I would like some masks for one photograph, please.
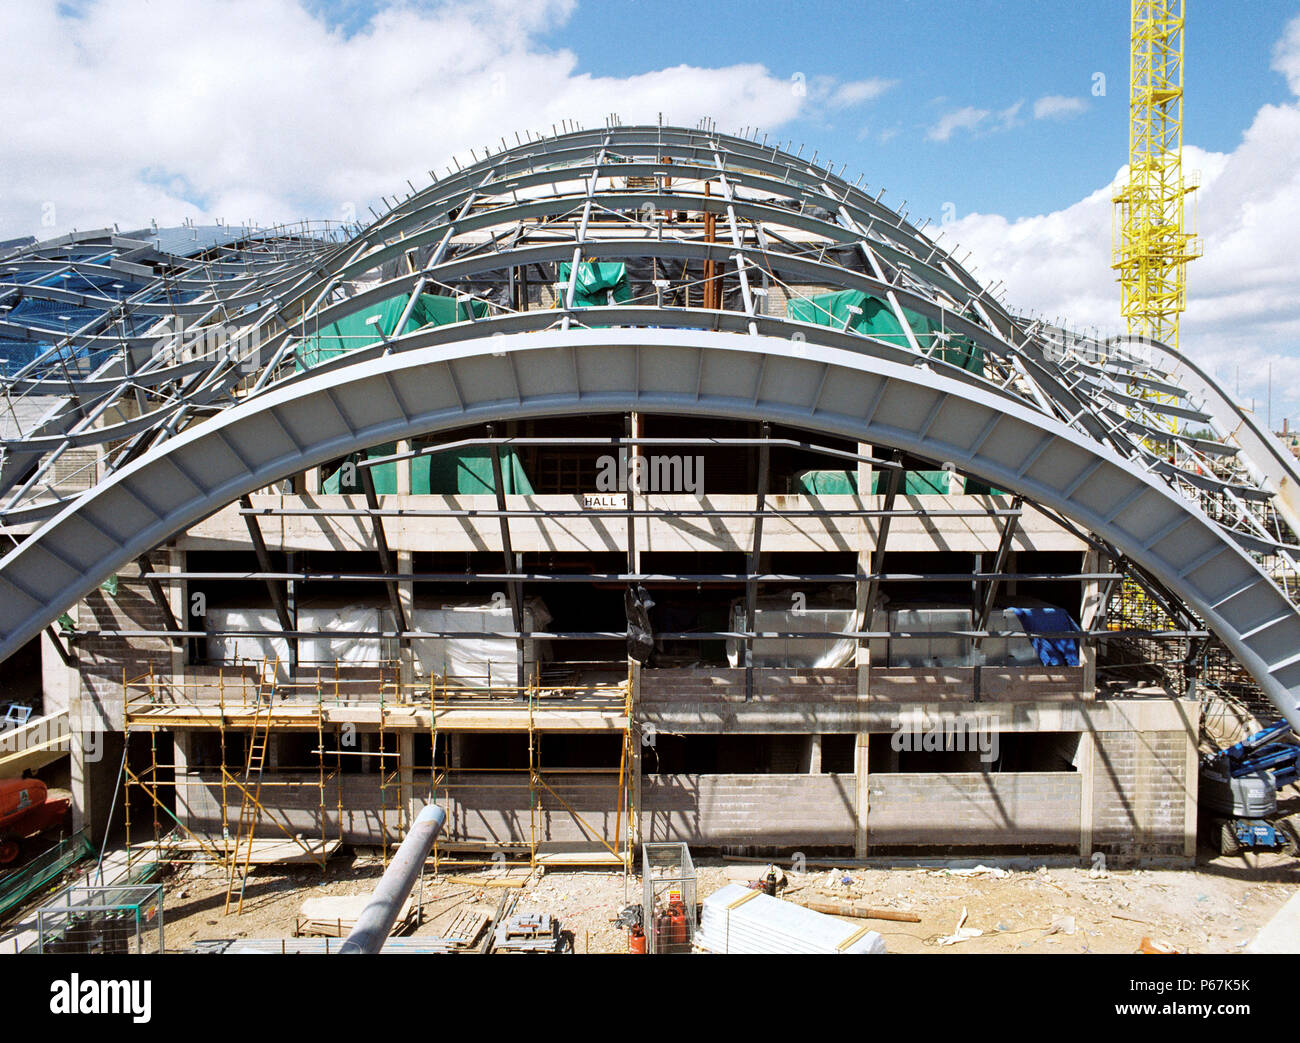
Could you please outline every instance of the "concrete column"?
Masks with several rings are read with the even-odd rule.
[[[189,776],[189,768],[192,761],[192,732],[179,730],[173,734],[173,758],[175,785],[175,815],[186,827],[191,825],[190,805],[188,788]]]
[[[1184,814],[1184,841],[1183,854],[1190,859],[1195,859],[1197,851],[1197,833],[1199,770],[1200,759],[1198,747],[1199,719],[1196,733],[1190,730],[1186,734],[1186,750]]]
[[[412,460],[408,459],[397,462],[396,467],[396,491],[398,495],[411,495],[411,482]],[[407,440],[402,440],[395,443],[395,454],[411,452],[411,442]]]
[[[65,664],[48,633],[43,631],[40,637],[42,710],[46,714],[71,710],[79,684],[79,674],[75,664],[75,652],[66,641],[63,645],[65,651],[71,651],[74,661],[73,667]],[[69,614],[75,617],[76,611],[74,607]],[[55,623],[56,632],[60,629]]]
[[[410,628],[415,630],[413,617],[414,601],[413,583],[407,581],[398,583],[398,597]],[[409,646],[400,649],[399,654],[401,683],[412,683],[416,680],[415,659],[413,648]],[[400,550],[395,553],[398,572],[409,573],[413,570],[413,552]],[[409,687],[401,691],[399,701],[413,696],[415,691]]]
[[[187,587],[185,583],[169,582],[165,588],[167,601],[173,617],[182,629],[188,629],[188,616],[186,600]],[[171,668],[172,676],[179,681],[183,679],[186,662],[186,642],[172,642],[171,657]],[[171,572],[184,572],[186,553],[173,547],[168,549],[168,560],[164,570]]]
[[[401,824],[404,832],[407,823],[412,822],[419,811],[414,790],[415,768],[414,760],[415,732],[411,730],[397,731],[398,768],[401,802]],[[424,802],[422,798],[417,802],[422,807]]]
[[[856,789],[856,803],[855,858],[867,858],[869,848],[868,825],[869,795],[869,733],[861,732],[856,735],[854,766]]]
[[[813,775],[820,774],[822,770],[822,735],[818,734],[809,735],[810,745],[810,751],[808,765],[808,773]]]
[[[1096,742],[1094,734],[1090,731],[1083,731],[1081,735],[1074,763],[1080,778],[1081,795],[1080,802],[1080,840],[1079,851],[1081,858],[1090,859],[1093,850],[1094,826],[1094,772],[1096,756]]]
[[[859,518],[857,522],[857,570],[860,576],[870,572],[873,564],[874,527],[878,522],[868,518]],[[865,699],[869,691],[870,643],[866,641],[857,641],[854,662],[857,668],[858,696]],[[858,501],[860,507],[876,502],[870,491],[874,470],[871,464],[864,461],[857,461]],[[870,607],[865,604],[868,590],[868,582],[860,577],[855,586],[857,617],[863,629],[871,629]],[[872,447],[859,442],[857,450],[860,455],[871,455]]]
[[[1103,607],[1101,603],[1102,583],[1097,580],[1084,580],[1083,585],[1080,615],[1080,627],[1085,631],[1092,629],[1099,617]],[[1081,642],[1080,655],[1080,663],[1084,671],[1082,686],[1084,691],[1091,696],[1095,693],[1096,685],[1097,646],[1095,641]],[[1091,549],[1083,554],[1083,572],[1088,573],[1100,572],[1100,555],[1098,551]]]

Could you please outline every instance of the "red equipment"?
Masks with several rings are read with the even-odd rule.
[[[12,862],[19,856],[23,839],[59,824],[70,806],[67,799],[47,800],[47,786],[37,779],[0,780],[0,865]]]

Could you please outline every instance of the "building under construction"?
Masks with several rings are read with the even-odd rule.
[[[1203,720],[1234,706],[1300,721],[1300,615],[1295,606],[1300,474],[1294,457],[1192,360],[1140,337],[1100,341],[1011,311],[929,232],[886,205],[880,192],[764,136],[610,124],[502,141],[387,206],[367,227],[109,229],[8,246],[0,256],[0,354],[4,359],[0,522],[14,546],[0,564],[0,666],[11,697],[37,702],[43,738],[8,759],[66,748],[78,820],[176,860],[217,858],[231,868],[232,892],[258,861],[323,860],[340,844],[389,848],[430,798],[448,811],[439,860],[624,865],[650,840],[743,854],[1037,849],[1177,861],[1195,856],[1198,747]]]

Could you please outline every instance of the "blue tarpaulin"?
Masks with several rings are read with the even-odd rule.
[[[1058,607],[1013,607],[1012,610],[1029,636],[1042,664],[1048,666],[1079,666],[1079,640],[1075,638],[1036,636],[1040,634],[1057,634],[1070,631],[1079,632],[1079,628],[1067,612]]]

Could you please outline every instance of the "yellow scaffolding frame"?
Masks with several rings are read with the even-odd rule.
[[[450,764],[438,764],[439,736],[459,733],[442,725],[448,711],[478,708],[527,710],[529,830],[526,842],[477,843],[446,841],[434,847],[435,866],[498,864],[501,851],[526,853],[528,867],[539,865],[547,802],[553,801],[607,852],[584,863],[581,852],[565,858],[565,864],[609,864],[614,861],[629,871],[634,841],[631,765],[632,680],[606,685],[543,686],[535,673],[523,686],[491,684],[484,689],[438,675],[419,682],[404,682],[400,662],[379,663],[378,678],[344,679],[335,661],[332,680],[320,667],[309,681],[281,679],[278,659],[250,663],[237,672],[237,684],[228,685],[227,668],[218,668],[215,678],[158,676],[153,667],[135,679],[123,674],[125,740],[143,729],[151,734],[149,768],[135,772],[128,757],[125,771],[127,848],[132,852],[130,793],[143,790],[153,809],[153,855],[158,861],[218,863],[227,873],[226,909],[241,912],[246,879],[252,867],[253,841],[259,822],[270,822],[325,868],[329,811],[326,790],[333,781],[337,841],[344,841],[343,756],[375,757],[379,765],[379,840],[385,863],[390,853],[390,819],[395,818],[399,837],[408,824],[417,775],[426,766],[403,756],[403,736],[417,734],[410,728],[394,727],[395,718],[429,712],[429,793],[434,799],[439,790],[454,798],[456,789],[473,783],[454,780]],[[548,703],[606,712],[617,710],[622,719],[612,842],[556,790],[539,763],[541,723],[538,716]],[[159,763],[156,735],[181,723],[190,728],[215,726],[219,747],[219,774],[211,781],[220,798],[221,837],[203,836],[168,807],[159,793],[171,785],[179,802],[181,790],[193,780],[181,778],[176,765]],[[320,847],[311,846],[268,811],[262,787],[302,786],[302,779],[287,781],[262,773],[274,727],[316,730],[316,807]],[[330,696],[335,709],[377,701],[377,749],[344,750],[338,740],[330,750],[326,744]],[[245,734],[242,779],[229,769],[228,730]],[[192,852],[168,849],[160,814],[191,841]],[[448,848],[491,850],[496,858],[446,857]],[[516,768],[454,768],[454,774],[520,774]],[[614,774],[615,769],[593,768],[582,774]],[[360,701],[344,690],[362,687]],[[622,837],[625,814],[630,829]],[[170,768],[172,780],[161,777]]]

